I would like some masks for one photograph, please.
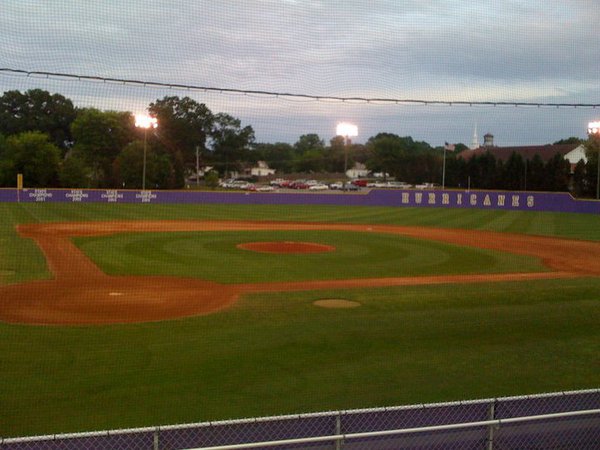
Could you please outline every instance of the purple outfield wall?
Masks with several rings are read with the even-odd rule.
[[[0,202],[18,202],[31,203],[35,202],[84,203],[147,203],[170,204],[242,204],[265,205],[326,205],[359,206],[414,207],[466,208],[506,210],[567,212],[577,213],[600,214],[600,201],[592,200],[577,200],[567,193],[519,192],[497,191],[419,190],[374,190],[358,192],[315,193],[253,192],[211,192],[207,191],[115,190],[47,189],[37,189],[30,188],[21,190],[13,189],[0,189]]]

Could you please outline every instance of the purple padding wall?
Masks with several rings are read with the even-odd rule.
[[[130,203],[189,204],[216,204],[309,205],[371,206],[464,208],[569,212],[600,214],[600,202],[593,200],[576,200],[567,193],[556,193],[435,190],[374,190],[356,193],[278,193],[182,191],[161,191],[50,189],[0,189],[0,202],[45,202]]]

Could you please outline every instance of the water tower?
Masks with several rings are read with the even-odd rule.
[[[493,139],[494,141],[494,136],[490,133],[486,133],[484,136],[484,141],[483,146],[486,147],[492,147],[494,146]]]

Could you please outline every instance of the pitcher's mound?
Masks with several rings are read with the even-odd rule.
[[[342,299],[322,299],[314,302],[313,304],[320,307],[327,308],[355,308],[361,306],[359,302]]]
[[[281,241],[279,242],[257,242],[245,243],[237,245],[237,248],[262,253],[314,253],[327,252],[335,250],[335,247],[327,245],[314,243],[304,242]]]

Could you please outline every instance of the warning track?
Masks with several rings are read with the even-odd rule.
[[[23,237],[34,239],[45,255],[54,279],[4,286],[0,286],[0,320],[13,323],[71,325],[147,322],[208,314],[231,306],[243,293],[267,292],[458,283],[474,283],[600,276],[600,243],[556,238],[492,232],[488,231],[371,225],[268,222],[202,221],[124,221],[110,222],[23,224],[16,228]],[[540,258],[549,271],[532,273],[475,274],[309,281],[244,284],[221,284],[197,279],[153,276],[107,276],[71,242],[71,237],[106,235],[127,232],[226,231],[235,230],[316,230],[388,233],[460,245],[507,252]]]

